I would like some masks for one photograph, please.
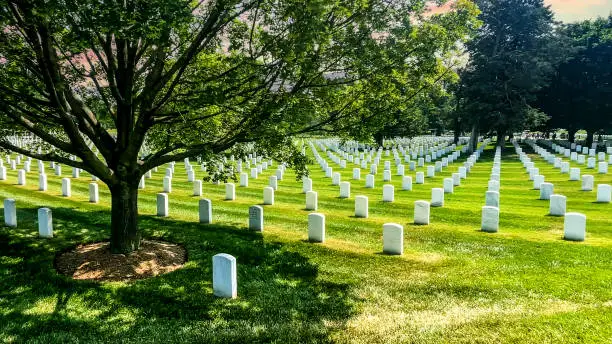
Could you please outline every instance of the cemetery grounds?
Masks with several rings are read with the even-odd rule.
[[[18,227],[0,226],[0,342],[61,343],[79,342],[92,343],[254,343],[258,342],[419,343],[429,342],[476,343],[611,343],[612,332],[612,204],[596,203],[596,190],[587,192],[536,154],[524,143],[522,147],[549,182],[554,183],[555,193],[567,196],[567,210],[587,215],[587,232],[585,242],[563,241],[563,217],[548,216],[549,202],[541,200],[510,143],[504,149],[501,162],[500,221],[498,233],[485,233],[480,230],[482,208],[493,163],[494,144],[489,144],[469,174],[451,194],[446,194],[444,207],[431,209],[431,225],[412,225],[414,200],[430,200],[432,187],[438,187],[461,166],[467,154],[411,191],[402,191],[400,178],[393,173],[395,202],[382,203],[382,161],[394,159],[383,154],[374,189],[365,189],[365,175],[370,171],[362,168],[360,181],[352,180],[353,163],[342,169],[327,159],[343,181],[351,181],[350,199],[339,199],[339,190],[314,161],[310,168],[314,191],[318,192],[318,212],[326,215],[326,242],[313,244],[307,241],[308,213],[301,183],[289,168],[275,193],[275,204],[264,206],[264,232],[258,233],[247,230],[248,207],[262,203],[262,192],[277,163],[244,187],[236,186],[236,201],[226,201],[224,184],[203,183],[203,197],[212,200],[213,224],[198,223],[198,198],[193,195],[182,162],[177,162],[169,203],[169,218],[156,217],[156,194],[162,191],[163,166],[148,180],[139,197],[140,226],[144,237],[179,243],[185,247],[189,258],[183,268],[157,277],[131,282],[105,282],[77,281],[57,273],[53,265],[57,254],[81,244],[109,239],[110,194],[101,184],[99,204],[89,204],[88,186],[91,181],[87,172],[72,181],[72,197],[61,197],[61,179],[48,169],[48,192],[37,191],[37,172],[29,172],[27,186],[16,186],[17,171],[8,169],[7,181],[0,181],[0,199],[15,198],[17,206]],[[212,256],[223,251],[237,258],[238,299],[223,299],[212,296]],[[394,256],[382,254],[382,225],[395,222],[404,226],[404,255]],[[36,216],[40,206],[53,209],[54,239],[38,239]],[[369,218],[353,217],[355,195],[369,196]],[[612,184],[612,174],[598,174],[594,169],[595,184]],[[198,179],[204,173],[196,166]],[[406,175],[416,175],[406,167]],[[65,166],[64,177],[71,171]]]

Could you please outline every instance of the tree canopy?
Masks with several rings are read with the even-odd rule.
[[[572,143],[576,131],[582,129],[587,131],[588,135],[587,146],[592,144],[594,131],[610,129],[612,125],[612,15],[605,18],[601,18],[565,25],[560,33],[564,37],[568,38],[571,44],[567,52],[567,60],[558,66],[549,85],[539,92],[537,104],[551,117],[548,128],[563,128],[568,130]]]
[[[477,0],[477,4],[482,11],[479,17],[483,23],[478,32],[475,39],[467,43],[469,62],[461,73],[461,84],[458,90],[458,116],[473,126],[475,133],[481,128],[497,133],[501,143],[506,133],[540,122],[545,119],[542,113],[530,105],[536,92],[546,85],[551,74],[562,55],[555,36],[555,25],[550,8],[544,5],[543,0]]]
[[[213,155],[245,142],[255,142],[268,152],[286,152],[285,161],[299,161],[291,143],[291,136],[312,132],[337,133],[359,138],[369,135],[370,129],[380,124],[448,72],[443,60],[476,26],[476,7],[467,0],[458,1],[454,11],[443,15],[423,16],[428,1],[278,0],[128,0],[124,1],[54,0],[48,1],[0,0],[0,147],[39,159],[50,160],[83,169],[99,177],[109,188],[112,194],[111,245],[113,252],[128,252],[139,247],[140,237],[137,224],[137,185],[142,175],[155,166],[188,157]],[[30,133],[40,139],[42,151],[38,153],[35,147],[18,147],[6,138],[19,132]]]

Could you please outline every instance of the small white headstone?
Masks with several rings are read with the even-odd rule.
[[[38,219],[39,237],[46,238],[52,238],[53,236],[52,214],[51,209],[47,208],[38,208]]]
[[[594,169],[596,164],[596,159],[593,157],[589,157],[587,160],[587,168],[590,169]]]
[[[418,184],[424,184],[424,173],[422,172],[417,172],[416,175],[416,179],[415,183]]]
[[[452,176],[453,186],[460,186],[461,182],[460,174],[458,173],[453,173]]]
[[[312,179],[307,177],[304,177],[302,180],[303,186],[302,190],[304,194],[305,193],[309,191],[312,191]]]
[[[249,229],[252,230],[262,232],[264,228],[263,212],[263,208],[260,206],[254,205],[256,206],[253,206],[249,207]]]
[[[607,174],[608,172],[608,163],[604,161],[603,162],[599,162],[598,169],[598,173],[603,174]]]
[[[308,191],[306,194],[306,210],[311,210],[316,211],[318,208],[318,196],[317,192],[313,191]]]
[[[241,173],[240,176],[240,186],[243,187],[248,187],[248,174],[246,173]]]
[[[94,203],[98,203],[99,199],[98,184],[96,183],[90,183],[89,186],[89,202]]]
[[[144,176],[141,176],[141,178],[139,182],[138,189],[145,189],[145,180]]]
[[[384,170],[383,173],[383,181],[385,181],[386,182],[391,181],[391,171],[389,170]]]
[[[393,202],[394,200],[394,186],[388,184],[383,186],[383,202]]]
[[[500,193],[497,191],[487,191],[485,195],[485,205],[488,206],[499,208],[500,206]]]
[[[66,197],[70,197],[71,195],[71,180],[68,178],[62,178],[62,196]]]
[[[431,193],[431,206],[434,207],[440,207],[444,206],[444,189],[440,188],[432,188]]]
[[[374,188],[375,184],[375,179],[374,175],[370,174],[366,175],[366,188]]]
[[[405,168],[403,164],[402,166],[401,164],[397,166],[397,171],[396,175],[400,176],[404,176],[405,172]]]
[[[443,182],[443,187],[444,193],[448,193],[450,194],[454,193],[454,186],[453,179],[451,178],[445,178]]]
[[[39,175],[39,191],[47,191],[48,186],[46,174],[42,173],[40,174]]]
[[[274,203],[274,189],[271,187],[265,187],[263,190],[263,204],[266,205],[273,205]]]
[[[348,182],[341,182],[340,185],[340,198],[350,198],[350,183]]]
[[[276,176],[274,175],[269,177],[269,188],[270,186],[273,190],[277,190],[278,188],[278,181]]]
[[[20,169],[18,172],[17,184],[20,185],[25,186],[26,184],[26,172],[24,169]]]
[[[361,172],[360,168],[353,168],[353,180],[360,180],[360,176]]]
[[[586,234],[586,217],[584,214],[576,213],[566,213],[564,221],[564,239],[574,241],[584,241]]]
[[[79,178],[80,176],[80,172],[79,168],[77,168],[73,167],[72,170],[72,177],[75,178]]]
[[[193,196],[201,196],[202,192],[202,181],[200,180],[195,180],[193,183]]]
[[[321,243],[325,241],[325,215],[320,213],[312,213],[308,215],[308,237],[309,241],[314,242],[319,242]]]
[[[388,254],[395,255],[403,255],[403,226],[393,223],[387,223],[383,225],[383,252]]]
[[[201,223],[208,224],[212,223],[212,204],[211,200],[207,199],[200,199],[198,203],[199,207],[199,222]]]
[[[611,195],[612,189],[610,185],[606,184],[598,184],[597,189],[597,202],[602,203],[610,203],[611,199]]]
[[[362,218],[367,218],[369,215],[368,203],[368,199],[367,196],[363,196],[361,195],[355,197],[355,217]]]
[[[0,166],[0,180],[6,180],[7,178],[7,171],[5,166]]]
[[[433,166],[427,166],[427,177],[430,178],[435,177],[435,167]]]
[[[566,204],[567,200],[566,196],[554,194],[550,197],[549,211],[550,215],[555,216],[564,216],[566,212]]]
[[[163,192],[168,193],[169,193],[172,191],[172,187],[171,182],[172,181],[171,177],[167,176],[164,176],[163,179]]]
[[[579,181],[580,179],[580,168],[571,168],[570,171],[570,181]]]
[[[483,206],[482,209],[482,216],[481,227],[482,231],[489,232],[493,233],[498,231],[499,225],[499,208],[490,206]]]
[[[157,216],[166,217],[167,217],[169,213],[168,200],[168,194],[166,193],[158,193],[157,196]]]
[[[232,201],[236,199],[235,189],[235,185],[232,183],[226,183],[225,186],[225,200],[230,200]]]
[[[554,189],[554,185],[551,183],[547,183],[545,182],[540,184],[540,200],[550,200],[551,194],[552,196]]]
[[[582,175],[582,191],[592,191],[594,186],[594,177],[591,175]]]
[[[341,176],[340,173],[336,172],[335,171],[332,175],[332,185],[339,185],[341,180]]]
[[[414,224],[421,225],[428,225],[430,221],[430,203],[426,201],[420,200],[419,201],[415,201],[414,206]]]
[[[404,176],[402,179],[402,190],[409,191],[413,190],[412,189],[412,177],[410,176]]]
[[[224,253],[213,255],[213,294],[218,297],[227,298],[231,298],[233,299],[237,297],[237,270],[235,257]]]
[[[3,203],[4,207],[4,213],[5,225],[11,227],[17,227],[16,203],[14,199],[5,199]]]
[[[561,163],[561,173],[569,173],[570,171],[570,166],[569,162],[565,162],[565,161]]]

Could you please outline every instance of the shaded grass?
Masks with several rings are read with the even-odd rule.
[[[305,200],[294,174],[288,170],[275,195],[275,206],[264,206],[265,228],[263,235],[247,231],[248,206],[262,203],[263,189],[274,168],[249,183],[249,188],[236,187],[237,201],[224,201],[224,185],[203,184],[204,195],[213,201],[214,225],[197,224],[197,203],[181,163],[173,179],[169,218],[155,218],[155,194],[162,189],[163,168],[148,180],[138,199],[144,237],[164,239],[186,245],[190,259],[184,269],[152,279],[130,283],[97,283],[74,281],[54,273],[53,262],[56,253],[80,243],[104,240],[109,236],[109,193],[101,186],[100,204],[88,204],[87,174],[73,181],[73,197],[60,197],[61,180],[48,172],[49,192],[36,191],[36,173],[30,173],[28,187],[15,186],[16,171],[9,171],[9,181],[0,182],[0,196],[17,198],[19,228],[0,227],[0,338],[6,342],[330,342],[381,343],[398,342],[609,342],[612,338],[612,234],[609,204],[593,204],[595,193],[580,192],[580,186],[536,156],[531,156],[545,178],[555,184],[555,192],[568,196],[568,211],[584,212],[588,217],[587,242],[579,243],[561,241],[563,218],[547,216],[548,202],[538,200],[539,192],[532,189],[526,173],[509,145],[504,152],[501,175],[501,214],[499,234],[480,233],[480,212],[492,163],[492,146],[487,149],[466,180],[446,199],[444,208],[432,208],[432,225],[412,226],[413,201],[430,198],[431,187],[437,187],[460,166],[459,161],[411,191],[401,191],[401,178],[393,175],[396,203],[382,203],[382,169],[377,177],[376,189],[365,189],[365,169],[361,181],[352,181],[352,164],[343,170],[333,163],[334,170],[351,182],[351,199],[338,199],[339,191],[317,166],[311,166],[313,189],[319,193],[319,211],[326,215],[327,239],[324,244],[308,244]],[[223,300],[212,297],[211,256],[222,251],[238,257],[238,300]],[[383,222],[396,222],[404,225],[405,254],[400,257],[381,255]],[[37,239],[36,208],[46,206],[53,208],[56,238],[49,240]],[[367,219],[352,218],[355,195],[369,196],[371,216]],[[595,175],[596,182],[612,183],[612,175]]]

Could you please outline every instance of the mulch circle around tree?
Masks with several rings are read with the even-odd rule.
[[[81,245],[72,250],[60,254],[56,259],[55,265],[58,272],[78,280],[111,281],[129,281],[149,278],[177,270],[183,266],[187,257],[186,251],[182,246],[168,242],[147,240],[143,240],[139,250],[128,254],[111,254],[109,242],[103,242]]]

